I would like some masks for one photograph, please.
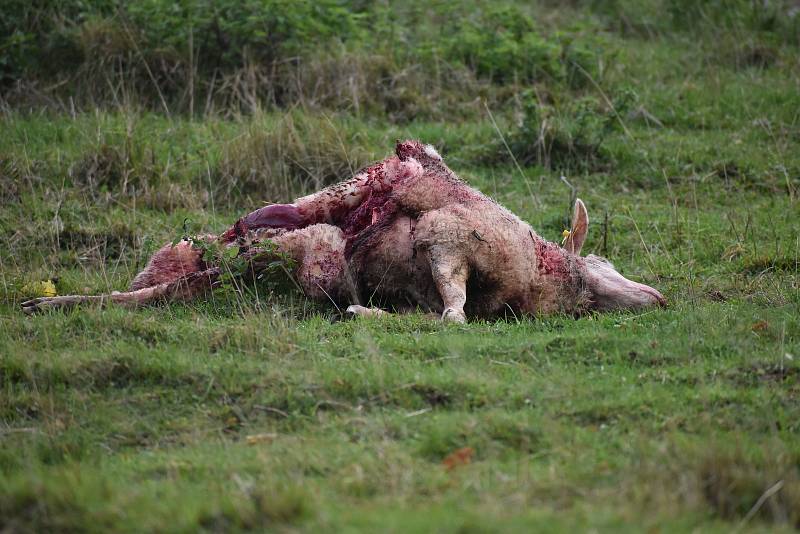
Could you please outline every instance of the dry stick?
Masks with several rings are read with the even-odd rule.
[[[786,326],[786,320],[784,319],[782,323],[781,337],[779,355],[779,367],[781,374],[784,372],[784,363],[786,351],[785,348]]]
[[[744,527],[744,526],[761,508],[766,501],[782,489],[784,485],[783,479],[779,480],[764,492],[759,498],[751,509],[747,513],[738,526],[737,531]]]
[[[675,258],[669,250],[658,227],[657,223],[653,222],[653,226],[658,236],[664,251],[670,260],[671,262],[675,263]]]
[[[794,187],[791,182],[785,166],[781,164],[781,168],[785,177],[785,181],[790,201],[790,204],[794,204],[796,196],[796,192]]]
[[[523,179],[527,187],[529,192],[538,208],[542,206],[536,195],[533,191],[527,178],[521,167],[506,141],[496,122],[494,117],[485,100],[481,101],[489,116],[494,128],[498,134],[512,160]]]
[[[217,69],[213,70],[211,82],[209,87],[206,99],[206,103],[204,111],[204,115],[207,116],[210,114],[212,106],[212,99],[214,92],[216,82],[217,74]]]
[[[394,256],[389,265],[388,265],[379,282],[366,303],[369,304],[378,291],[380,287],[384,281],[389,272],[393,266],[395,259]]]
[[[254,405],[253,408],[262,411],[274,413],[280,415],[285,418],[289,418],[290,416],[288,413],[275,407],[258,405]]]
[[[560,180],[569,187],[570,191],[570,199],[569,204],[567,210],[567,217],[568,225],[571,224],[571,214],[577,200],[577,188],[570,183],[565,176],[561,175]]]
[[[316,285],[326,296],[337,310],[337,312],[341,315],[342,315],[342,311],[335,301],[325,289],[318,283],[316,283]]]

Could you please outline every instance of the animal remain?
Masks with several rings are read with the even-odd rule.
[[[594,310],[634,309],[666,304],[663,296],[651,287],[626,279],[606,260],[595,255],[579,256],[590,224],[584,203],[577,199],[570,233],[562,247],[541,237],[530,226],[496,202],[463,182],[451,171],[433,147],[412,140],[397,143],[394,155],[362,170],[351,179],[286,204],[267,205],[243,217],[220,236],[205,236],[207,241],[238,248],[237,256],[247,262],[252,273],[262,272],[277,256],[256,244],[270,239],[277,250],[295,261],[293,276],[308,297],[348,306],[349,314],[376,315],[392,311],[421,310],[440,314],[442,320],[462,322],[466,319],[561,312],[579,314]],[[90,302],[138,306],[165,300],[187,300],[207,293],[220,281],[221,266],[205,262],[202,248],[186,240],[159,249],[133,281],[129,291],[102,295],[72,295],[32,299],[21,304],[26,314]]]

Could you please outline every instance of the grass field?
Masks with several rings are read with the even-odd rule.
[[[477,71],[475,95],[441,90],[454,119],[418,94],[412,116],[302,100],[288,107],[266,103],[249,110],[217,108],[194,114],[112,100],[71,110],[68,98],[37,106],[6,102],[0,125],[0,531],[232,531],[253,529],[365,531],[672,531],[790,530],[800,528],[800,69],[797,43],[771,32],[651,33],[646,21],[624,19],[618,26],[581,10],[544,17],[545,32],[595,34],[604,44],[582,82],[525,83],[534,93]],[[558,240],[567,223],[572,191],[560,178],[563,174],[587,205],[592,223],[585,249],[608,257],[627,277],[657,287],[671,303],[667,310],[572,317],[531,317],[451,326],[416,315],[341,321],[336,310],[266,287],[218,291],[209,301],[132,310],[88,308],[26,318],[19,309],[33,282],[56,277],[58,293],[122,291],[156,248],[185,231],[218,231],[263,201],[282,201],[345,177],[362,164],[388,155],[396,138],[419,138],[438,147],[453,170],[521,216],[547,239]]]

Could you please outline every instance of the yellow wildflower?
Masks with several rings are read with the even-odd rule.
[[[38,281],[25,284],[22,288],[22,292],[29,297],[52,297],[57,296],[57,292],[55,284],[52,278],[44,281]]]

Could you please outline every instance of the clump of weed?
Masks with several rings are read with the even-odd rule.
[[[515,158],[522,164],[535,164],[566,172],[600,171],[609,161],[602,144],[619,125],[618,117],[629,107],[634,98],[632,92],[621,92],[610,105],[591,97],[548,101],[529,91],[523,97],[523,108],[518,126],[509,136],[508,145]],[[503,158],[508,151],[504,145],[497,147],[496,152]]]
[[[749,519],[757,517],[763,520],[779,523],[787,523],[795,528],[800,528],[800,471],[798,471],[798,460],[785,452],[769,457],[753,458],[741,450],[714,450],[698,466],[698,475],[703,497],[714,512],[723,519]]]
[[[289,290],[297,285],[292,278],[292,273],[296,267],[296,261],[287,253],[280,250],[275,242],[267,238],[247,244],[241,243],[237,246],[225,246],[218,241],[202,236],[188,234],[185,221],[183,232],[172,241],[173,246],[180,241],[188,241],[196,249],[201,251],[203,261],[207,264],[219,268],[219,289],[224,290],[242,291],[246,288],[242,281],[242,277],[249,277],[264,284],[271,290]]]
[[[90,510],[90,503],[100,501],[108,496],[108,487],[94,480],[82,486],[79,491],[74,490],[76,476],[69,473],[59,475],[56,480],[41,481],[37,480],[30,483],[17,483],[5,488],[0,497],[0,530],[12,532],[27,532],[56,530],[61,531],[79,531],[86,530],[90,524],[95,528],[110,528],[120,520],[119,512],[112,510]]]
[[[443,51],[445,58],[465,64],[479,76],[500,84],[542,82],[565,82],[569,87],[578,88],[587,85],[589,75],[597,78],[597,43],[587,44],[573,35],[563,34],[544,36],[540,33],[533,18],[521,8],[513,4],[494,6],[478,11],[475,17],[466,17],[458,21],[451,38],[444,40]]]
[[[749,40],[744,43],[734,47],[727,48],[731,53],[730,61],[736,68],[741,69],[751,68],[762,69],[770,67],[777,63],[780,57],[779,51],[773,46],[769,44],[752,40]]]
[[[23,171],[20,167],[19,163],[14,159],[6,157],[0,156],[0,200],[13,200],[19,198],[19,184],[23,176]]]
[[[123,196],[132,196],[161,185],[166,173],[158,162],[151,146],[137,138],[137,125],[138,117],[126,116],[125,130],[121,133],[110,131],[98,132],[98,139],[97,143],[85,149],[82,155],[69,169],[69,174],[74,186],[78,186],[90,198],[95,201]]]
[[[420,424],[413,436],[417,439],[417,453],[424,458],[438,462],[455,450],[465,447],[473,447],[480,458],[510,450],[531,452],[543,444],[543,437],[534,421],[528,418],[514,419],[499,411],[489,411],[478,426],[475,419],[456,416],[452,413],[440,413],[432,417],[435,420]]]
[[[105,228],[98,228],[76,224],[69,222],[60,227],[55,237],[57,246],[61,251],[72,252],[83,261],[91,260],[100,263],[108,259],[116,259],[122,257],[126,251],[132,252],[138,243],[138,239],[135,230],[125,223],[118,221]]]
[[[470,69],[457,64],[444,63],[434,70],[430,65],[410,62],[391,54],[364,50],[352,50],[339,46],[330,51],[302,59],[297,65],[285,70],[283,105],[301,101],[305,107],[346,110],[356,115],[386,115],[391,122],[406,123],[420,116],[426,119],[463,116],[475,110],[463,104],[467,95],[477,95],[486,88],[486,83],[480,81]]]
[[[157,211],[167,213],[172,213],[177,210],[202,210],[209,204],[210,196],[208,189],[195,187],[185,184],[170,182],[160,186],[147,188],[137,195],[137,203]]]
[[[90,151],[72,168],[71,173],[75,184],[86,188],[93,197],[105,193],[115,192],[119,189],[126,191],[132,171],[132,167],[129,159],[121,147],[102,144],[97,150]]]
[[[246,488],[244,499],[223,503],[221,509],[202,514],[199,518],[199,525],[214,531],[224,531],[238,528],[247,530],[260,529],[277,525],[295,524],[302,521],[312,513],[308,505],[310,498],[306,491],[294,486],[289,487],[257,488]]]
[[[787,255],[779,256],[772,256],[764,254],[760,255],[752,255],[745,257],[742,267],[742,272],[753,274],[759,274],[769,270],[782,271],[790,273],[796,273],[800,268],[800,261],[795,257],[791,257]]]
[[[348,134],[347,129],[341,122],[336,123],[329,117],[311,117],[298,113],[289,113],[270,125],[262,120],[254,120],[246,131],[224,147],[212,180],[216,185],[215,199],[225,202],[241,197],[253,197],[262,201],[288,200],[300,193],[318,189],[350,177],[371,159],[359,136]]]
[[[733,36],[773,34],[785,42],[794,44],[798,42],[800,19],[797,15],[797,6],[790,0],[778,0],[766,2],[753,2],[749,0],[708,0],[700,2],[689,0],[644,1],[638,0],[617,0],[606,2],[599,2],[592,0],[577,0],[574,4],[593,11],[604,19],[608,27],[626,35],[653,39],[676,33],[688,34],[701,39],[711,37],[716,43],[721,36]],[[722,52],[724,48],[717,43],[716,47]]]

